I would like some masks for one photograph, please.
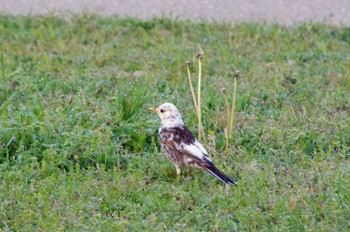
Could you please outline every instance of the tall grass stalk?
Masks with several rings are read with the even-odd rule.
[[[202,135],[202,124],[201,107],[201,56],[198,57],[199,66],[198,81],[198,94],[197,92],[198,104],[198,137],[199,141],[201,141]]]
[[[224,97],[226,109],[226,115],[227,121],[226,128],[224,128],[225,136],[225,140],[226,144],[225,149],[229,148],[228,147],[228,137],[227,130],[229,130],[230,126],[230,122],[231,108],[229,104],[229,103],[226,93],[226,89],[224,88],[221,90]]]
[[[236,72],[234,75],[234,83],[232,103],[231,108],[230,119],[229,132],[228,134],[229,138],[232,138],[233,130],[234,114],[234,112],[236,108],[236,95],[237,83],[237,79],[239,75],[240,74]]]
[[[187,71],[188,75],[188,77],[191,93],[193,100],[197,116],[198,118],[198,107],[194,91],[191,78],[190,69],[190,62],[186,62]]]
[[[206,139],[204,129],[202,122],[201,105],[201,87],[202,71],[202,67],[201,60],[202,60],[204,56],[204,52],[200,46],[198,43],[198,46],[199,50],[196,57],[198,58],[198,83],[197,100],[197,106],[198,128],[198,140],[201,141]]]
[[[231,110],[228,100],[226,93],[226,89],[224,88],[221,90],[224,97],[226,110],[226,114],[227,122],[226,129],[229,129],[230,127],[230,120]]]

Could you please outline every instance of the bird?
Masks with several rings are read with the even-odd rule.
[[[235,185],[236,183],[233,179],[227,176],[214,166],[213,161],[209,158],[208,153],[202,145],[197,140],[189,129],[185,126],[180,113],[176,106],[171,103],[165,103],[156,108],[149,108],[149,110],[157,113],[161,121],[161,124],[158,133],[161,149],[168,159],[175,165],[178,179],[181,177],[181,167],[205,170],[225,184],[231,184]]]

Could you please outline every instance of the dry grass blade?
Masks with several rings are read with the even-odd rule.
[[[198,117],[198,107],[194,91],[191,78],[190,69],[190,62],[186,62],[187,71],[188,75],[188,77],[191,93],[193,100],[195,108],[197,115]]]
[[[229,134],[229,138],[232,138],[234,117],[234,112],[236,108],[236,96],[237,82],[237,78],[235,73],[234,81],[234,85],[233,94],[231,110],[230,117]]]

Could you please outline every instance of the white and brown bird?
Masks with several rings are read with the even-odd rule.
[[[225,184],[235,184],[234,180],[224,174],[214,166],[213,162],[208,156],[208,154],[204,147],[198,142],[189,129],[184,126],[181,115],[176,107],[170,103],[165,103],[157,108],[150,108],[151,111],[157,112],[157,113],[161,120],[161,125],[159,129],[159,139],[162,150],[170,161],[175,165],[178,177],[182,176],[180,167],[184,167],[200,169],[207,171]]]

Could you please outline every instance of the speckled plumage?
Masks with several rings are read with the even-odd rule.
[[[159,129],[159,139],[162,150],[169,160],[175,165],[178,175],[181,176],[181,171],[180,167],[186,167],[206,170],[221,181],[226,184],[230,183],[235,184],[234,180],[228,177],[216,168],[213,163],[204,147],[200,144],[190,131],[185,126],[182,120],[181,115],[176,107],[170,103],[165,103],[153,110],[157,112],[161,120],[161,126]]]

